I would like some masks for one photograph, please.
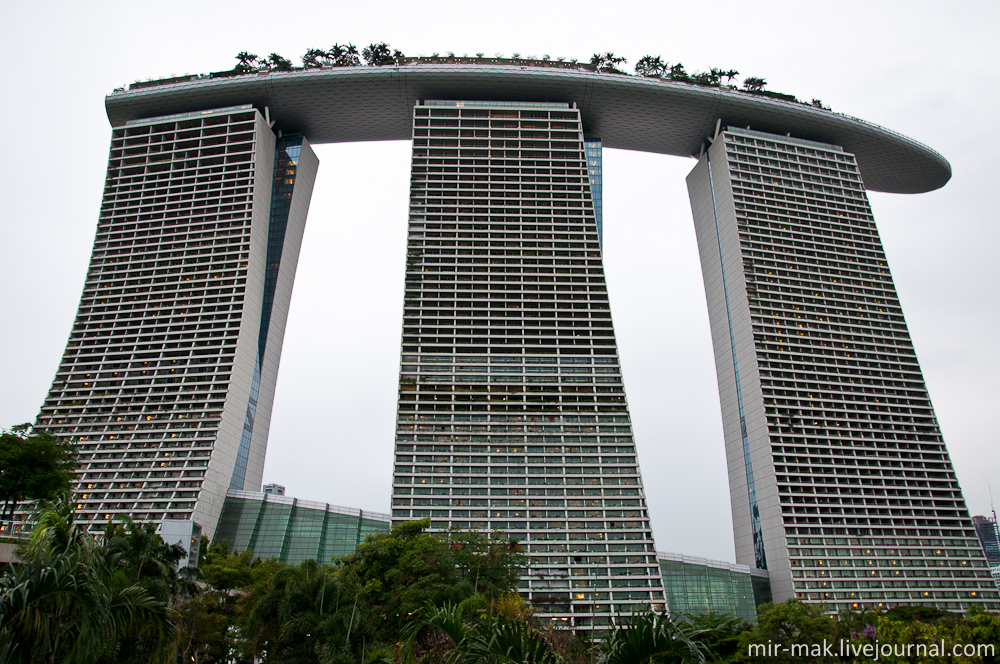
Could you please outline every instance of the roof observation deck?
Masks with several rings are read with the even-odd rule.
[[[246,104],[267,110],[277,129],[302,132],[312,143],[323,143],[410,139],[413,104],[422,99],[447,99],[566,102],[578,105],[587,134],[601,136],[605,147],[681,156],[697,156],[706,137],[714,134],[716,123],[837,145],[856,155],[867,190],[896,193],[923,193],[943,187],[951,177],[951,164],[938,152],[907,137],[859,119],[806,105],[728,89],[570,68],[477,64],[409,64],[377,67],[340,67],[283,72],[267,71],[228,77],[187,77],[117,92],[105,98],[108,116],[114,127],[130,120]]]

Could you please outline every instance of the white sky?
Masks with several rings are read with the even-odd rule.
[[[495,53],[588,59],[593,52],[610,50],[634,61],[652,53],[696,71],[719,66],[766,78],[770,89],[822,100],[835,109],[888,127],[940,150],[954,167],[954,179],[941,191],[915,196],[871,194],[872,205],[939,420],[972,514],[989,510],[988,483],[996,479],[1000,456],[995,416],[1000,411],[997,252],[996,162],[1000,147],[995,122],[1000,93],[996,25],[1000,24],[1000,5],[993,1],[942,2],[542,2],[511,4],[456,2],[109,2],[10,2],[3,5],[0,32],[2,149],[0,164],[0,427],[33,420],[46,394],[69,333],[86,273],[104,179],[110,134],[102,97],[135,80],[228,69],[236,52],[279,53],[295,60],[310,47],[385,41],[409,55]],[[263,481],[286,484],[292,496],[388,512],[402,303],[409,154],[406,142],[317,146],[321,161],[287,331]],[[605,150],[604,248],[611,303],[657,548],[729,560],[734,557],[720,414],[703,287],[684,179],[694,160]]]

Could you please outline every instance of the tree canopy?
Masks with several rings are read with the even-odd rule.
[[[42,505],[34,517],[35,523],[30,541],[19,554],[21,559],[0,581],[0,661],[21,664],[41,662],[71,662],[78,664],[142,661],[169,661],[173,631],[168,603],[154,596],[142,582],[136,567],[131,573],[118,566],[119,558],[103,548],[74,522],[72,501],[67,494],[51,505]]]
[[[428,533],[429,520],[400,524],[385,534],[369,536],[351,555],[328,562],[308,560],[292,566],[204,541],[198,567],[177,568],[186,555],[181,547],[164,543],[152,525],[128,521],[108,526],[100,542],[74,522],[74,503],[67,493],[53,503],[41,503],[31,517],[33,529],[17,563],[0,578],[0,662],[18,664],[66,662],[89,664],[191,663],[213,664],[253,658],[262,664],[638,664],[765,661],[872,661],[872,657],[852,654],[879,644],[915,644],[949,650],[956,645],[983,648],[1000,644],[1000,616],[974,608],[965,616],[918,607],[873,608],[832,617],[819,605],[794,600],[760,607],[756,625],[725,614],[679,615],[651,611],[618,617],[598,642],[542,619],[516,590],[526,559],[517,542],[500,533],[467,532]],[[946,654],[919,659],[920,663],[997,661],[993,655],[953,658]],[[845,643],[852,656],[826,655],[822,643]],[[876,661],[902,664],[916,659],[881,654]],[[755,644],[773,644],[766,654],[750,648]]]
[[[361,66],[363,60],[366,66],[383,66],[399,64],[407,57],[399,49],[392,49],[385,42],[371,43],[360,51],[352,44],[335,44],[329,49],[308,49],[301,57],[302,67],[295,67],[290,60],[274,53],[264,59],[246,51],[236,54],[237,66],[231,71],[241,74],[262,70],[286,71],[327,67]],[[645,55],[636,62],[634,69],[635,75],[710,87],[724,87],[731,90],[801,103],[825,110],[831,110],[818,99],[800,102],[795,96],[765,89],[768,83],[761,77],[748,77],[744,79],[742,87],[734,83],[741,72],[734,69],[712,68],[706,71],[687,72],[683,64],[679,62],[671,64],[658,55]],[[588,64],[596,72],[629,75],[623,68],[628,59],[610,52],[593,54]],[[522,54],[514,52],[511,57],[519,60]],[[542,61],[550,61],[550,55],[542,55]],[[445,57],[455,57],[455,52],[448,52]],[[476,58],[483,58],[483,52],[475,53]],[[557,62],[564,62],[566,58],[558,57]],[[441,57],[436,51],[431,58]],[[575,65],[578,61],[571,58],[570,63]],[[497,53],[495,57],[502,58],[502,54]]]
[[[26,500],[49,500],[70,489],[76,465],[76,451],[72,445],[45,431],[35,430],[28,424],[22,424],[0,433],[0,500],[3,504],[0,510],[0,519],[12,519],[19,504]]]

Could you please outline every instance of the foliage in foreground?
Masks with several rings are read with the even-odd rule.
[[[874,661],[891,664],[917,662],[924,664],[1000,661],[1000,615],[986,612],[975,606],[964,616],[922,607],[900,606],[884,612],[876,609],[845,613],[836,618],[824,613],[824,605],[810,604],[794,599],[778,604],[760,606],[757,624],[741,635],[736,662],[853,662],[864,664]],[[952,657],[952,647],[958,645],[980,646],[980,655]],[[751,651],[751,644],[769,644],[776,646],[767,653]],[[876,657],[874,648],[884,646],[895,646],[890,653],[879,652]],[[832,652],[824,652],[817,644],[830,644]],[[916,656],[918,644],[924,647],[925,656]],[[931,649],[935,644],[943,653]],[[994,648],[992,655],[988,654],[990,645]]]
[[[622,625],[616,625],[601,646],[603,664],[643,664],[648,662],[677,663],[705,663],[709,652],[707,646],[698,640],[699,633],[687,624],[673,621],[666,612],[658,613],[650,612],[632,617]]]
[[[269,662],[363,662],[372,652],[381,651],[396,643],[406,623],[425,605],[441,606],[479,595],[488,601],[514,590],[526,560],[517,543],[499,534],[453,533],[444,538],[425,533],[429,520],[400,524],[387,534],[369,536],[356,552],[339,560],[335,566],[321,565],[309,560],[294,567],[282,565],[266,578],[257,579],[240,601],[238,625],[245,637],[244,655],[265,658]]]
[[[168,661],[172,652],[173,626],[167,604],[154,589],[161,581],[159,567],[143,569],[144,561],[133,556],[134,551],[99,547],[93,538],[74,523],[72,505],[68,497],[39,511],[30,542],[19,552],[22,561],[0,580],[0,661],[5,663],[68,662],[79,664],[129,661],[129,656],[141,642],[143,650],[141,661]],[[172,553],[159,550],[167,567]]]
[[[0,581],[0,662],[18,664],[66,662],[96,664],[181,661],[202,664],[255,658],[264,664],[460,664],[479,662],[498,664],[633,664],[768,661],[873,662],[858,649],[878,644],[1000,645],[1000,616],[973,609],[966,617],[919,607],[896,607],[886,613],[871,609],[831,618],[821,606],[795,601],[763,606],[756,624],[719,614],[671,616],[652,612],[620,617],[598,645],[568,630],[554,628],[540,620],[515,589],[526,560],[517,543],[500,534],[459,533],[429,535],[427,521],[406,523],[383,535],[369,537],[352,555],[324,565],[311,560],[293,566],[229,551],[224,544],[209,547],[206,540],[198,567],[176,571],[184,550],[164,543],[151,525],[127,522],[109,527],[100,542],[74,524],[72,502],[67,497],[36,511],[31,539],[20,551],[21,560]],[[878,662],[996,662],[994,655],[904,657],[880,654]],[[845,642],[852,650],[846,656],[793,648]],[[753,652],[751,644],[776,644],[769,653]]]

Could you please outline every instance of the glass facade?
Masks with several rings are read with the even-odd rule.
[[[767,572],[742,565],[677,554],[660,552],[657,556],[663,579],[668,609],[673,614],[687,613],[698,615],[708,613],[724,613],[731,614],[752,622],[756,620],[756,609],[760,604],[771,601]]]
[[[973,516],[973,524],[976,530],[989,565],[992,567],[1000,566],[1000,531],[998,531],[996,520],[981,516]]]
[[[296,167],[300,157],[303,139],[301,135],[290,135],[276,141],[270,213],[269,218],[265,277],[257,353],[242,435],[229,488],[236,490],[244,489],[247,465],[256,416],[261,374],[261,364],[265,351],[274,297],[295,181]]]
[[[600,138],[594,137],[585,137],[584,144],[585,155],[587,160],[588,175],[592,196],[597,227],[598,241],[603,244],[602,193],[602,143]]]
[[[275,558],[284,563],[294,564],[310,558],[325,564],[335,558],[353,553],[368,534],[386,533],[390,530],[389,515],[310,501],[299,500],[288,496],[231,490],[226,497],[214,542],[226,541],[231,551],[252,551],[254,556],[264,559]]]

